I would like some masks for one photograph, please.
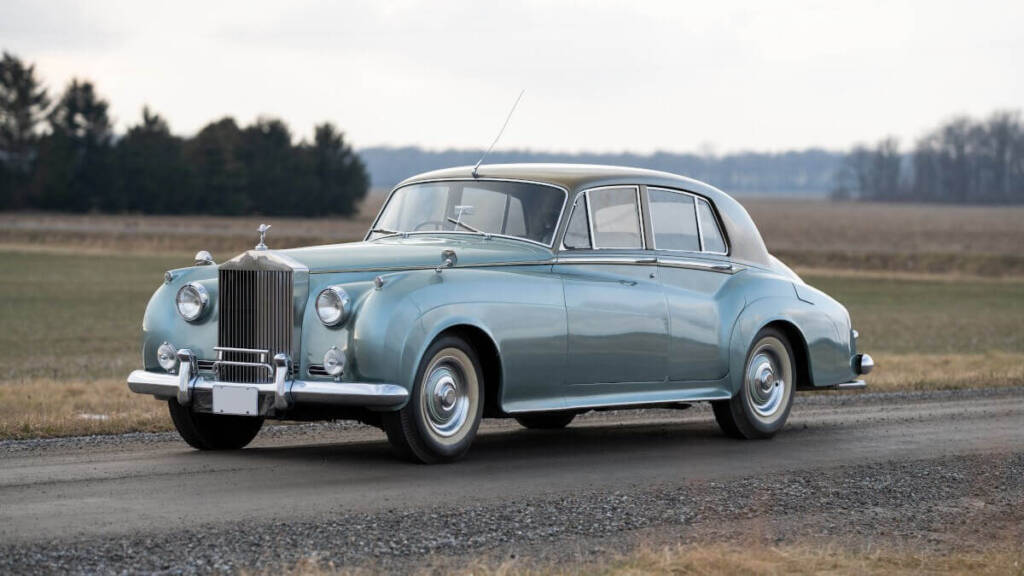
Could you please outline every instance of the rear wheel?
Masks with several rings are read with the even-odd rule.
[[[525,428],[532,429],[560,429],[565,427],[572,422],[576,415],[574,412],[552,412],[548,413],[524,414],[515,417],[516,421]]]
[[[784,426],[790,411],[796,386],[796,374],[794,356],[789,341],[782,332],[774,328],[764,328],[757,334],[747,356],[741,389],[729,400],[712,402],[717,422],[725,434],[732,437],[748,439],[770,438]]]
[[[172,398],[168,402],[170,415],[175,426],[181,437],[192,447],[201,450],[230,450],[241,449],[252,441],[261,429],[264,418],[254,417],[210,414],[193,412],[189,407],[181,405],[177,400]]]
[[[413,461],[424,463],[446,462],[458,459],[467,452],[475,436],[482,416],[483,382],[482,371],[475,350],[459,337],[446,336],[435,341],[425,353],[420,364],[411,396],[405,407],[398,411],[382,414],[382,422],[389,441],[400,456]]]

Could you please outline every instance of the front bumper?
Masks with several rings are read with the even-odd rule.
[[[270,394],[273,398],[273,409],[279,411],[288,409],[298,404],[312,404],[378,408],[398,407],[404,404],[408,397],[408,391],[403,387],[393,384],[367,383],[302,380],[290,378],[291,360],[286,354],[279,354],[274,357],[272,369],[275,381],[267,383],[244,383],[224,382],[207,379],[198,373],[196,358],[189,349],[178,351],[179,366],[177,374],[139,370],[132,371],[127,380],[130,390],[136,393],[152,395],[159,398],[176,398],[181,405],[190,405],[198,392],[212,393],[214,386],[223,387],[256,388],[261,396]]]

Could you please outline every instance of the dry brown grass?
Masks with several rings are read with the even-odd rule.
[[[821,200],[769,199],[743,199],[742,202],[756,222],[770,250],[782,252],[809,251],[879,253],[1001,254],[1018,255],[1024,243],[1024,206],[1004,206],[994,207],[972,206],[833,202]]]
[[[756,222],[770,251],[792,266],[838,269],[883,270],[900,272],[955,273],[989,276],[1024,276],[1024,206],[994,207],[865,203],[837,203],[819,200],[768,199],[743,199],[744,204]]]
[[[75,251],[98,253],[122,252],[137,253],[173,253],[188,257],[200,250],[210,250],[219,262],[255,245],[257,226],[265,221],[273,225],[267,237],[269,245],[282,248],[353,241],[363,238],[379,209],[384,197],[378,193],[370,196],[362,203],[359,213],[353,218],[314,218],[187,216],[99,215],[76,215],[41,213],[0,213],[0,244],[9,248],[40,247],[70,248]]]
[[[644,546],[629,553],[597,562],[544,564],[532,563],[527,559],[496,562],[485,559],[448,559],[428,561],[413,573],[434,574],[513,576],[556,575],[658,575],[662,574],[711,576],[743,574],[773,576],[778,575],[912,575],[923,574],[942,575],[1011,576],[1024,574],[1024,552],[1018,543],[1001,544],[986,551],[943,554],[902,549],[870,549],[857,551],[829,544],[794,544],[778,546],[755,544],[744,545],[716,543],[658,547]],[[385,573],[382,569],[362,567],[340,567],[310,559],[299,563],[289,569],[272,573],[294,576],[359,575]]]
[[[81,379],[59,380],[40,378],[0,384],[0,439],[14,439],[136,432],[166,431],[172,429],[166,404],[150,397],[133,394],[128,389],[124,379],[103,379],[87,380]]]
[[[159,285],[164,270],[187,265],[194,250],[211,249],[220,261],[252,245],[260,218],[94,216],[0,214],[0,438],[167,429],[169,425],[162,404],[127,393],[124,377],[139,364],[140,319],[151,292]],[[1019,275],[1001,279],[973,277],[979,262],[997,263],[1015,255],[1024,242],[1024,208],[978,208],[860,205],[761,200],[747,203],[774,250],[794,249],[816,268],[801,269],[806,280],[845,303],[861,336],[860,347],[877,358],[880,366],[868,379],[873,390],[926,389],[1024,385],[1024,283]],[[272,246],[284,246],[361,238],[381,199],[372,196],[356,220],[273,219]],[[941,275],[918,272],[885,272],[903,258],[892,246],[916,250],[915,259],[936,258],[937,251],[954,252],[967,263]],[[832,257],[846,245],[872,251],[848,261]],[[941,242],[950,237],[974,239],[951,244]],[[872,265],[872,259],[895,254],[891,259]],[[979,252],[991,244],[993,254]],[[838,262],[849,269],[835,271]]]
[[[1024,207],[980,207],[863,203],[836,203],[822,200],[744,199],[770,250],[792,266],[837,269],[876,270],[928,273],[954,273],[988,276],[1024,276],[1024,224]],[[24,247],[52,246],[91,251],[168,252],[190,255],[201,249],[209,250],[220,260],[253,246],[256,225],[265,221],[275,226],[269,236],[272,246],[283,247],[353,241],[363,237],[384,198],[383,190],[374,192],[363,204],[353,219],[334,218],[312,219],[265,217],[160,216],[24,214],[0,213],[0,245]]]
[[[891,354],[883,352],[875,355],[877,369],[867,378],[870,391],[925,390],[942,390],[984,387],[1013,387],[1024,386],[1024,353],[992,352],[980,354]]]

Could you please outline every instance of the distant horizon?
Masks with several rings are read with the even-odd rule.
[[[311,138],[316,123],[332,121],[356,147],[415,146],[430,150],[472,149],[489,145],[520,89],[526,91],[502,141],[503,149],[600,153],[620,151],[729,154],[743,151],[842,150],[893,135],[909,146],[929,129],[959,114],[977,118],[1024,104],[1024,75],[1017,73],[1024,48],[1024,3],[977,0],[970,4],[899,1],[873,4],[799,0],[768,4],[751,0],[720,4],[614,0],[580,4],[538,0],[371,3],[325,3],[318,0],[298,0],[285,4],[254,0],[164,3],[7,0],[0,4],[0,47],[33,64],[53,94],[61,92],[71,78],[88,79],[109,103],[118,133],[138,121],[144,104],[165,117],[177,134],[193,134],[209,120],[231,115],[244,125],[263,115],[285,120],[298,138]]]

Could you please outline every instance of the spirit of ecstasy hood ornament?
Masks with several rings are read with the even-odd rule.
[[[267,231],[271,228],[271,225],[266,224],[262,224],[258,227],[259,239],[259,243],[255,246],[255,250],[261,251],[269,249],[268,248],[265,243],[265,235]]]

